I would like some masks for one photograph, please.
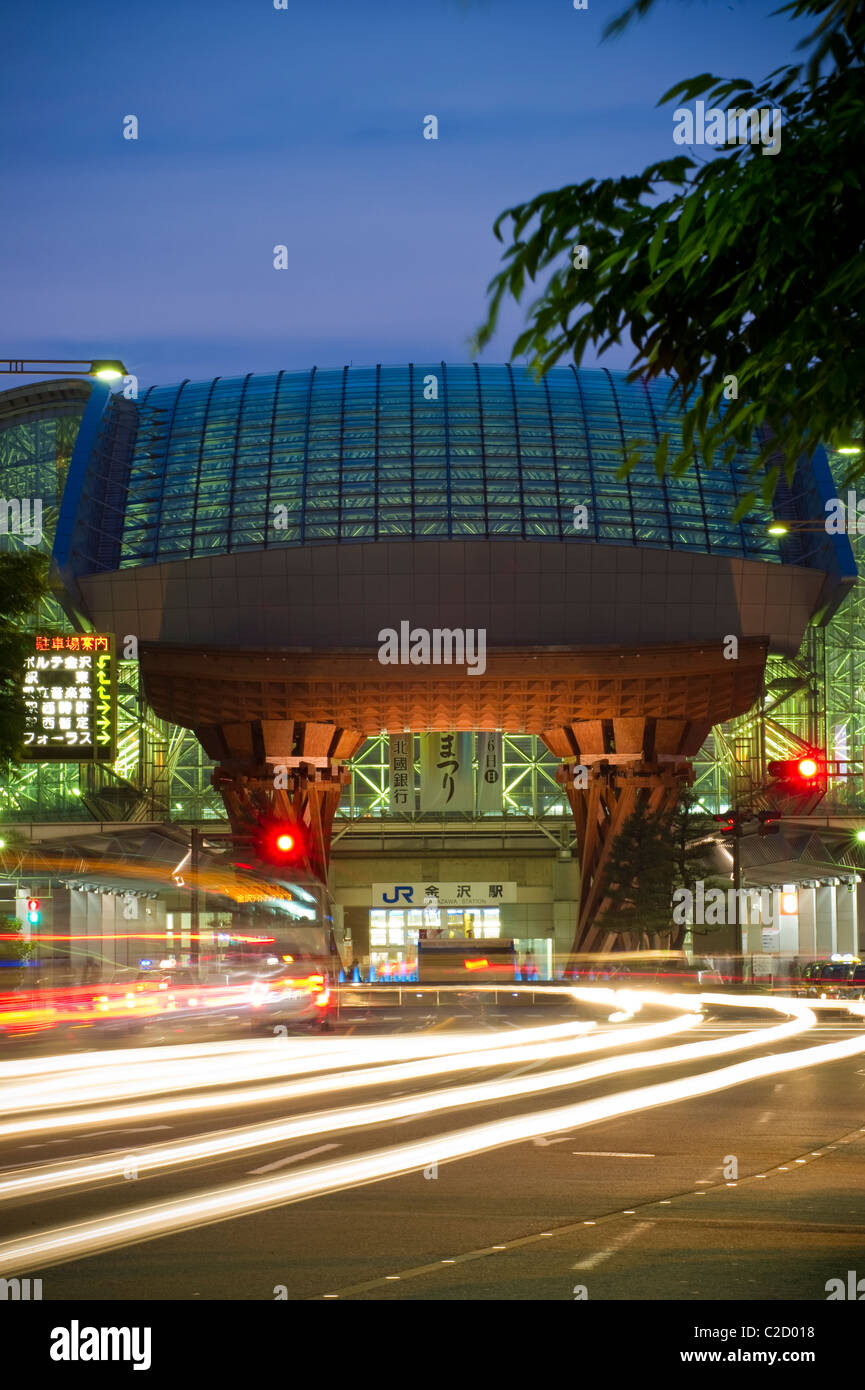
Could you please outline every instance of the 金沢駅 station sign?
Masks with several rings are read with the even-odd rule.
[[[372,905],[376,907],[435,909],[439,907],[482,907],[517,902],[517,886],[515,882],[493,882],[485,881],[478,883],[450,883],[438,882],[406,884],[386,884],[376,883],[372,885]]]
[[[103,634],[68,634],[36,633],[32,655],[27,658],[23,680],[23,688],[27,717],[22,754],[22,761],[114,762],[116,756],[116,687],[114,641],[112,636]]]

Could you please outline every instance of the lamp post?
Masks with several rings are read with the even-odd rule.
[[[71,376],[93,376],[105,381],[116,380],[128,375],[125,365],[118,359],[19,359],[3,356],[0,360],[0,374],[52,375]]]

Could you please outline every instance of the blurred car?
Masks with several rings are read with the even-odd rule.
[[[50,1032],[97,1038],[153,1037],[169,1032],[184,1032],[200,1023],[251,1026],[282,1024],[327,1029],[331,1028],[332,997],[323,964],[312,956],[297,960],[289,956],[280,961],[272,957],[239,965],[202,965],[201,970],[185,966],[143,969],[119,968],[110,982],[43,987],[0,993],[0,1039]]]
[[[859,958],[849,954],[834,954],[829,959],[812,962],[803,969],[800,985],[796,992],[798,997],[831,1000],[862,999],[865,995],[865,967]]]
[[[724,978],[710,960],[700,957],[690,959],[683,953],[660,955],[652,953],[641,960],[638,956],[625,957],[620,964],[611,960],[577,966],[570,976],[576,984],[599,983],[614,987],[642,988],[670,992],[715,992],[724,986]]]
[[[331,1025],[332,997],[324,972],[312,963],[296,961],[260,972],[249,986],[249,1004],[259,1017],[270,1022],[317,1026],[328,1030]]]

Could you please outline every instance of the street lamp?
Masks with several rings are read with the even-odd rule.
[[[125,365],[118,359],[18,359],[6,357],[0,359],[0,374],[55,375],[68,376],[89,375],[104,380],[115,380],[128,375]]]
[[[89,374],[93,375],[102,380],[113,380],[121,378],[128,374],[124,364],[118,360],[96,360],[91,363]]]

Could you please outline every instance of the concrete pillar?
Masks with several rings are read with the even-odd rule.
[[[798,889],[799,911],[798,919],[799,927],[798,953],[806,957],[813,957],[817,955],[816,898],[816,890],[800,885]]]
[[[567,859],[557,859],[553,865],[552,881],[553,887],[552,921],[553,935],[553,975],[564,968],[570,952],[579,902],[579,863],[574,857]]]
[[[865,924],[865,875],[857,875],[860,880],[856,887],[855,893],[856,903],[857,941],[856,954],[860,955],[865,949],[865,931],[860,931],[858,925],[861,920]]]
[[[858,954],[857,947],[858,938],[857,923],[857,898],[855,887],[842,884],[835,889],[836,901],[837,951],[842,954]]]
[[[816,901],[816,947],[818,955],[835,953],[837,949],[837,928],[835,912],[835,886],[821,886],[814,890]]]
[[[780,929],[778,951],[784,956],[794,957],[799,954],[800,948],[799,925],[799,917],[797,913],[789,914],[782,912],[783,902],[783,893],[779,890],[775,890],[773,907],[774,919]]]

